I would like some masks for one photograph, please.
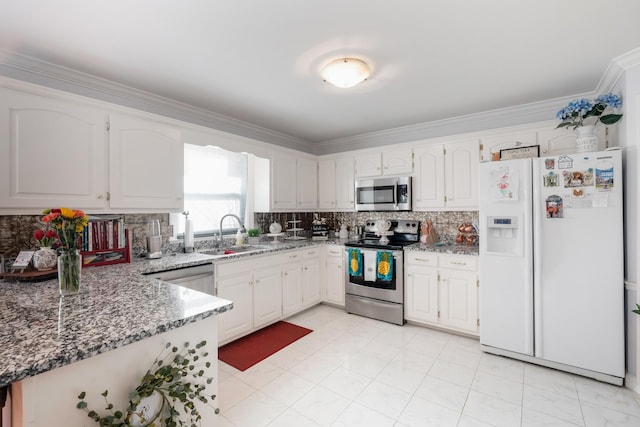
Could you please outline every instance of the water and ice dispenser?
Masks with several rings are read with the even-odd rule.
[[[519,224],[518,217],[494,216],[489,216],[487,219],[487,235],[485,236],[488,253],[504,254],[511,255],[519,255],[521,246],[522,232],[521,228]]]

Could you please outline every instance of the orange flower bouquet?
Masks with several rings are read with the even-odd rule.
[[[62,252],[58,258],[58,276],[60,287],[60,292],[62,296],[77,293],[80,287],[80,274],[82,262],[81,256],[78,249],[81,247],[82,236],[84,229],[88,223],[88,218],[84,211],[65,208],[57,208],[55,209],[47,209],[43,211],[42,221],[52,226],[57,230]]]

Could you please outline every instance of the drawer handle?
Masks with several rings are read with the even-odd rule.
[[[415,258],[416,261],[427,262],[431,261],[429,260],[431,259]]]
[[[454,265],[460,265],[464,266],[468,264],[466,262],[462,262],[452,261],[450,263]]]

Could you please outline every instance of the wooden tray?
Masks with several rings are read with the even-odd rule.
[[[0,278],[7,280],[13,281],[30,282],[35,282],[47,280],[52,279],[57,277],[57,267],[49,270],[43,271],[37,271],[37,270],[21,272],[9,273],[0,273]]]

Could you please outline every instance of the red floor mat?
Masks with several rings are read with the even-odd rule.
[[[280,321],[272,325],[268,326],[253,333],[223,346],[218,349],[218,359],[242,371],[247,369],[292,343],[313,331],[284,321]]]

